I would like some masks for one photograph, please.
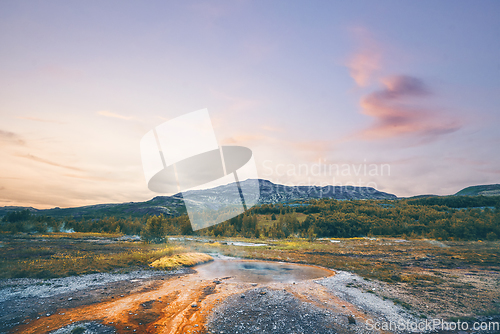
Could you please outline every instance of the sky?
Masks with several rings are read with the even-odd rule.
[[[147,1],[6,1],[0,2],[0,206],[65,207],[147,200],[160,194],[149,191],[143,171],[139,146],[142,137],[156,126],[189,112],[208,108],[218,145],[239,145],[251,148],[260,178],[287,185],[367,185],[400,196],[452,194],[469,185],[500,183],[500,131],[500,1]]]

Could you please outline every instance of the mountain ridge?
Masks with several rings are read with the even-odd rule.
[[[222,205],[220,194],[225,192],[232,184],[228,184],[205,190],[191,190],[184,193],[189,193],[189,199],[184,199],[182,193],[169,196],[156,196],[149,200],[141,202],[109,203],[67,208],[36,209],[32,207],[12,206],[0,207],[0,217],[14,211],[27,210],[35,214],[57,217],[64,217],[69,216],[74,218],[108,216],[129,217],[127,216],[138,217],[148,214],[153,215],[163,214],[169,216],[178,216],[186,213],[185,201],[190,201],[196,205],[206,203],[215,207]],[[266,204],[273,204],[324,198],[331,198],[339,200],[380,199],[394,200],[399,198],[396,195],[380,191],[370,187],[344,186],[291,186],[278,184],[262,179],[258,179],[260,191],[260,195],[257,205]],[[469,186],[450,196],[465,196],[500,195],[500,184]],[[411,198],[426,197],[440,197],[436,195],[418,195]],[[242,186],[247,182],[255,182],[255,179],[239,182]],[[234,201],[239,201],[239,197],[235,197]]]
[[[75,217],[111,215],[122,216],[141,216],[147,214],[155,215],[162,214],[170,216],[176,216],[186,213],[182,193],[169,196],[156,196],[147,201],[106,204],[98,204],[69,208],[38,209],[31,207],[8,206],[0,208],[0,217],[12,211],[28,210],[35,214],[47,215],[56,217],[71,216]],[[274,183],[268,180],[258,179],[260,191],[259,204],[272,204],[323,198],[332,198],[341,200],[356,199],[397,199],[397,195],[382,192],[370,187],[342,186],[290,186]],[[220,204],[217,200],[218,194],[224,191],[232,184],[228,184],[205,190],[189,190],[189,201],[209,202],[216,205]],[[240,182],[243,186],[254,179]]]

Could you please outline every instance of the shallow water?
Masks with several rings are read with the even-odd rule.
[[[236,281],[256,283],[265,283],[278,282],[282,283],[297,282],[303,280],[313,279],[331,276],[333,273],[329,270],[313,266],[275,262],[255,261],[233,260],[216,260],[216,261],[194,267],[201,277],[205,279],[211,279],[227,277],[231,277]]]
[[[227,242],[228,245],[241,246],[249,246],[247,247],[255,246],[253,247],[262,246],[267,246],[267,244],[257,243],[240,242],[234,241],[235,242],[231,241]]]

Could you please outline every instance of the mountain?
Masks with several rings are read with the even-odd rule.
[[[138,217],[146,214],[155,215],[162,214],[172,216],[176,216],[186,213],[184,201],[189,201],[190,205],[215,208],[228,204],[236,204],[240,199],[234,196],[227,196],[227,193],[234,189],[234,185],[228,184],[205,190],[192,190],[184,193],[184,198],[181,193],[170,196],[158,196],[148,201],[113,204],[102,204],[71,208],[57,208],[41,210],[30,207],[0,207],[0,217],[10,212],[28,209],[35,214],[57,217],[64,217],[71,216],[76,218],[85,217],[115,216],[120,217]],[[260,193],[258,204],[272,204],[323,198],[332,198],[340,200],[359,199],[398,199],[395,195],[382,192],[370,187],[340,186],[287,186],[260,179],[241,181],[241,188],[250,187],[258,182]]]
[[[391,194],[379,191],[371,187],[339,186],[332,186],[330,185],[322,187],[318,186],[287,186],[273,183],[266,180],[259,180],[260,188],[260,195],[259,204],[266,204],[304,200],[324,198],[331,198],[340,200],[359,199],[388,199],[392,200],[397,199],[396,195]]]
[[[482,185],[472,186],[465,188],[461,190],[454,195],[458,196],[476,196],[480,195],[487,196],[491,196],[500,195],[500,184],[493,184],[491,185]]]

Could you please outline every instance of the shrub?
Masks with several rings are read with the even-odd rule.
[[[492,232],[489,232],[488,234],[487,232],[486,239],[490,241],[494,241],[497,240],[498,237],[497,237],[496,233]]]

